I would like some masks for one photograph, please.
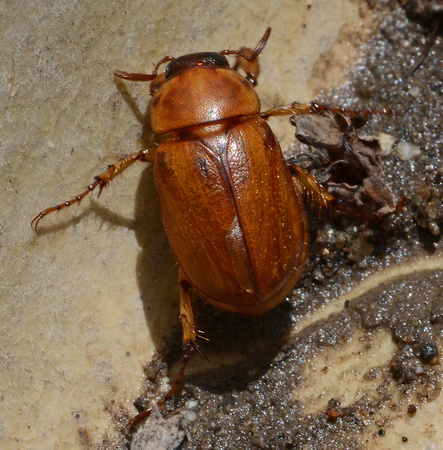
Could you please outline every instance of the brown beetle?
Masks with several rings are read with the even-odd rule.
[[[357,115],[388,114],[389,110],[345,111],[315,104],[292,104],[261,112],[260,101],[254,89],[259,68],[257,59],[272,32],[269,27],[255,49],[225,50],[218,53],[196,53],[175,58],[167,56],[158,62],[152,74],[116,72],[116,76],[132,81],[151,81],[151,126],[158,139],[158,146],[126,157],[95,178],[94,182],[81,194],[69,201],[42,211],[32,222],[35,230],[43,217],[80,201],[98,186],[100,192],[111,180],[136,161],[154,163],[156,184],[159,196],[163,222],[172,248],[179,265],[180,301],[180,314],[183,330],[183,364],[172,389],[158,404],[162,404],[172,396],[180,382],[192,348],[199,350],[189,291],[191,287],[208,302],[222,309],[245,314],[257,314],[273,308],[287,296],[297,281],[308,253],[307,219],[304,211],[303,194],[324,207],[335,200],[312,177],[294,164],[285,161],[278,142],[267,122],[269,116],[304,114],[315,115],[327,110]],[[131,423],[131,428],[150,413],[150,409],[140,413]],[[236,55],[236,64],[232,69],[225,55]],[[164,74],[158,74],[159,66],[169,61]],[[242,69],[247,76],[240,75],[237,69]]]

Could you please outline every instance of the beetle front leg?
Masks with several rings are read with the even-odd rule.
[[[108,170],[95,177],[95,181],[91,184],[88,187],[85,191],[74,198],[65,202],[41,211],[31,222],[31,226],[36,230],[41,219],[51,213],[70,206],[76,203],[80,203],[82,199],[98,187],[99,187],[99,197],[104,187],[108,185],[111,180],[121,173],[135,162],[137,161],[152,162],[154,158],[149,149],[146,149],[142,151],[123,158],[116,163],[108,166]]]

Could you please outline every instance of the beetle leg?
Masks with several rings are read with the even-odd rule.
[[[331,194],[329,194],[325,188],[319,184],[316,178],[289,160],[286,160],[288,164],[289,169],[293,176],[293,179],[297,186],[306,196],[308,201],[312,202],[320,208],[328,210],[330,204],[336,201],[335,197]]]
[[[297,186],[305,195],[307,201],[315,206],[319,215],[324,209],[327,213],[330,221],[332,224],[332,207],[352,217],[368,219],[372,219],[374,216],[367,216],[351,210],[341,205],[338,199],[331,194],[322,186],[320,184],[315,177],[290,161],[286,160],[290,171],[293,176],[293,181]]]
[[[318,115],[327,112],[334,112],[348,115],[352,117],[367,116],[378,114],[389,115],[394,115],[398,114],[394,110],[385,108],[381,109],[373,109],[359,110],[361,109],[350,110],[343,108],[338,108],[317,104],[315,101],[308,104],[303,104],[296,102],[287,105],[285,105],[274,108],[261,113],[262,118],[266,119],[272,116],[297,115],[305,114],[312,115]]]
[[[363,213],[350,209],[341,203],[341,201],[331,194],[319,183],[315,177],[298,166],[290,160],[286,160],[290,171],[293,176],[294,182],[297,186],[305,195],[308,201],[309,202],[314,204],[320,210],[318,211],[326,210],[332,223],[332,208],[351,217],[363,220],[373,220],[377,218],[376,214]],[[399,203],[398,209],[401,209],[404,205]]]
[[[428,56],[430,51],[436,40],[437,35],[440,25],[441,27],[439,20],[436,15],[433,21],[431,31],[428,40],[424,49],[423,50],[421,55],[413,66],[409,70],[404,76],[397,80],[396,80],[394,84],[405,81],[409,77],[413,75],[420,67]]]
[[[178,375],[172,387],[167,393],[161,400],[157,402],[157,406],[159,407],[166,403],[173,395],[181,384],[184,373],[185,370],[190,357],[191,345],[188,345],[183,348],[182,364]],[[138,414],[129,422],[128,427],[128,437],[130,437],[134,431],[137,426],[146,418],[152,413],[153,408],[149,407]]]
[[[192,306],[189,294],[189,290],[191,285],[186,278],[182,270],[180,268],[179,274],[180,296],[180,318],[183,330],[183,347],[192,346],[196,345],[197,334]]]
[[[157,76],[158,70],[161,64],[174,60],[175,58],[171,56],[166,56],[160,60],[156,65],[152,74],[136,73],[131,73],[117,70],[114,74],[119,77],[131,81],[140,82],[153,81]]]
[[[76,203],[80,203],[82,199],[99,186],[99,197],[105,185],[108,185],[111,180],[121,173],[127,168],[137,161],[149,162],[153,162],[153,156],[148,148],[142,151],[125,157],[121,159],[116,163],[108,166],[108,170],[95,177],[95,181],[91,184],[88,187],[85,191],[74,198],[65,202],[41,211],[31,222],[31,226],[36,230],[41,219],[52,212],[57,211],[70,206]]]
[[[183,349],[182,364],[179,372],[171,388],[161,400],[157,402],[157,406],[161,406],[167,402],[174,394],[176,392],[182,381],[185,370],[190,357],[191,349],[195,349],[204,356],[202,351],[196,342],[198,335],[195,325],[195,323],[189,291],[191,285],[186,278],[182,270],[180,269],[179,274],[180,296],[180,318],[183,330]],[[133,432],[136,426],[144,419],[150,415],[152,411],[152,407],[150,407],[136,415],[129,423],[128,432],[129,437]]]

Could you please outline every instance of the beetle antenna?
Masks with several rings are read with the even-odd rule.
[[[249,61],[251,61],[257,58],[257,56],[261,53],[265,46],[270,36],[272,29],[271,27],[268,27],[265,33],[262,38],[257,45],[252,54],[250,57],[250,59],[246,57]]]
[[[224,50],[219,53],[222,55],[237,55],[237,56],[245,59],[250,62],[254,61],[263,50],[268,40],[272,30],[272,28],[268,27],[265,33],[253,51],[247,48],[242,48],[239,50]]]
[[[265,33],[257,45],[254,50],[247,48],[242,48],[238,50],[224,50],[219,53],[222,55],[236,55],[237,57],[236,62],[233,68],[234,70],[238,70],[240,67],[245,73],[247,78],[252,84],[254,87],[257,83],[257,78],[259,74],[260,70],[259,65],[257,58],[264,48],[269,38],[271,31],[271,27],[268,27]]]

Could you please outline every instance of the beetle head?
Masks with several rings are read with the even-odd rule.
[[[226,57],[218,53],[212,52],[200,52],[181,56],[176,58],[167,65],[165,72],[166,79],[173,77],[187,69],[195,67],[229,67],[229,63]]]

